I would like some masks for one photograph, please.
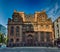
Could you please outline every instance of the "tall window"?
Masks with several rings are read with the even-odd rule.
[[[46,32],[46,38],[47,42],[50,41],[50,32]]]
[[[26,37],[24,32],[23,31],[22,40],[25,41],[25,37]]]
[[[43,41],[44,41],[44,32],[41,32],[40,35],[40,40]]]
[[[35,36],[35,40],[38,41],[38,33],[36,31]]]
[[[44,29],[44,25],[40,25],[41,30],[43,27]]]
[[[57,23],[57,28],[59,28],[58,24]]]
[[[14,41],[12,37],[10,40],[9,38],[9,42],[13,42]]]
[[[57,30],[58,34],[58,38],[59,36],[59,29]]]
[[[14,20],[16,22],[18,22],[18,17],[15,17]]]
[[[27,31],[29,31],[29,25],[27,25],[26,28]]]
[[[33,31],[33,25],[28,23],[29,24],[24,24],[23,27],[23,31]]]
[[[49,25],[46,25],[46,28],[49,29]]]
[[[14,27],[12,25],[11,29],[10,34],[11,35],[13,36],[14,34]]]
[[[33,31],[33,25],[31,24],[28,25],[29,31]]]
[[[19,39],[17,37],[16,42],[19,42]]]
[[[13,42],[13,39],[12,39],[9,41]]]
[[[17,36],[21,35],[19,33],[19,26],[17,26],[16,29],[16,36]]]
[[[29,31],[29,24],[27,24],[25,25],[26,31]]]

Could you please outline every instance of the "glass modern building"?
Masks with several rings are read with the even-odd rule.
[[[4,26],[0,24],[0,33],[4,34],[5,36],[7,33],[7,28]]]

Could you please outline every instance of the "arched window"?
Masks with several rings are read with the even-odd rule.
[[[8,40],[9,42],[9,43],[14,41],[13,38],[12,38]]]
[[[40,32],[40,39],[43,43],[44,39],[44,32]]]
[[[17,37],[16,42],[19,42],[19,39]]]
[[[11,28],[10,35],[14,35],[14,27],[12,26]]]
[[[10,41],[11,42],[15,41],[11,38]]]
[[[35,41],[38,41],[38,34],[39,33],[35,32]]]
[[[18,25],[16,28],[16,36],[19,36],[19,29],[20,29]]]
[[[46,32],[46,41],[49,42],[50,40],[50,32]]]

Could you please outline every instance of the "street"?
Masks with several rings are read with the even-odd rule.
[[[60,52],[60,48],[54,47],[15,47],[17,48],[13,47],[15,48],[0,48],[0,52]]]

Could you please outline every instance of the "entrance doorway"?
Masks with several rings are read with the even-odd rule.
[[[34,44],[34,39],[32,35],[31,34],[27,36],[27,46],[33,46]]]

